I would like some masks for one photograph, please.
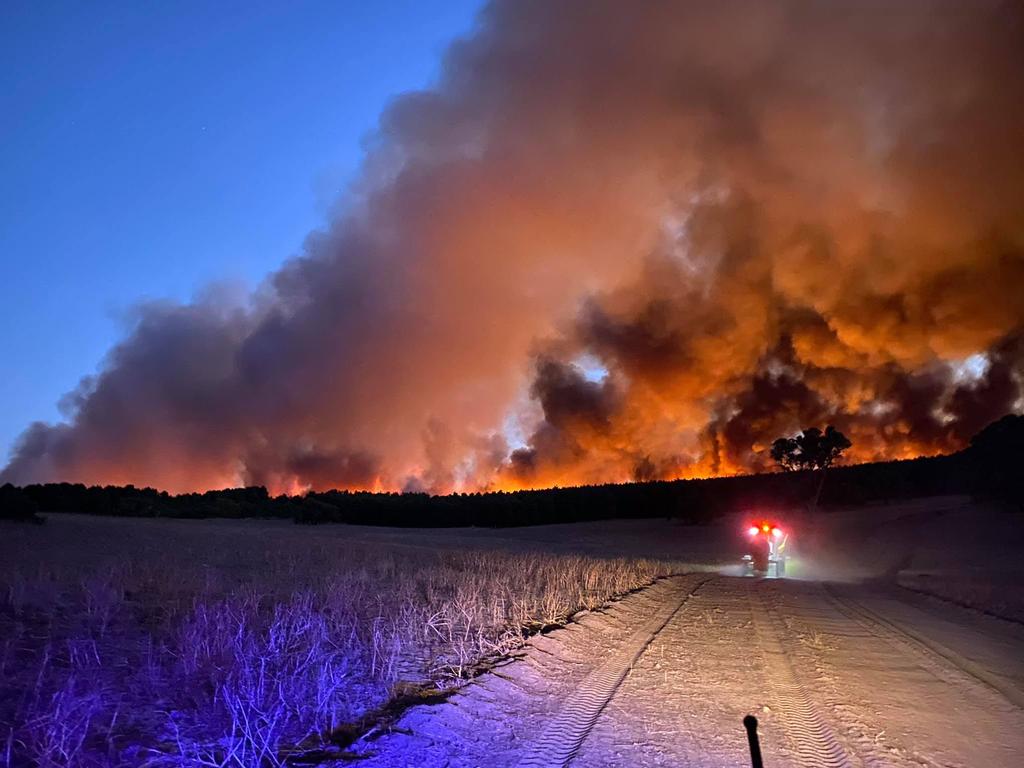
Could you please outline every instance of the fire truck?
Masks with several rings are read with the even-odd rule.
[[[750,552],[743,557],[746,575],[753,576],[758,575],[770,578],[780,578],[785,574],[786,550],[789,536],[777,523],[770,520],[758,520],[749,524],[747,531],[750,548]]]

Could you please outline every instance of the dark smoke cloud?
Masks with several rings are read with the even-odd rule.
[[[562,464],[587,460],[594,451],[595,446],[610,432],[620,406],[618,393],[610,380],[589,381],[581,367],[542,357],[537,360],[535,377],[531,389],[531,395],[540,405],[542,412],[541,424],[530,438],[530,447],[514,450],[510,458],[512,474],[525,485],[537,481],[538,460]]]
[[[989,419],[1021,408],[1024,296],[1024,16],[1021,3],[992,0],[817,0],[622,3],[497,1],[485,8],[474,35],[451,46],[438,87],[401,97],[386,111],[345,209],[247,301],[233,302],[211,293],[187,304],[140,307],[134,329],[65,403],[66,422],[28,427],[0,479],[146,483],[178,491],[257,481],[285,491],[332,486],[445,490],[685,476],[762,468],[772,438],[813,424],[834,423],[854,438],[853,459],[900,457],[955,449]]]

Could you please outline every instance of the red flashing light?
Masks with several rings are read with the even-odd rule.
[[[748,531],[749,535],[754,536],[758,534],[759,530],[757,526],[751,526]]]
[[[776,538],[780,538],[783,534],[783,532],[778,528],[776,527],[772,529],[772,535]]]

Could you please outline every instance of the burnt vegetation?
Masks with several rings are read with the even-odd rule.
[[[644,482],[505,492],[469,493],[434,496],[424,493],[380,493],[331,490],[298,496],[270,496],[264,487],[239,488],[175,495],[149,488],[58,483],[29,485],[20,490],[7,484],[0,489],[1,519],[31,519],[36,511],[136,517],[221,518],[279,518],[307,524],[334,523],[412,527],[443,527],[466,526],[501,527],[621,518],[669,517],[690,523],[701,523],[748,505],[802,505],[817,491],[818,477],[815,469],[795,467],[786,472],[706,479]],[[979,432],[966,450],[946,456],[832,467],[820,498],[821,507],[883,502],[931,495],[968,494],[1021,510],[1024,484],[1018,465],[1024,456],[1024,416],[1008,415]]]

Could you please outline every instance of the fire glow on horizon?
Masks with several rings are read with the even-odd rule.
[[[770,441],[810,425],[834,424],[854,441],[848,461],[902,458],[955,450],[989,421],[1021,408],[1024,353],[1024,126],[1024,12],[1018,2],[907,0],[896,11],[884,0],[677,2],[636,6],[578,0],[558,3],[495,1],[486,8],[473,35],[453,45],[436,89],[400,96],[382,116],[351,204],[246,301],[204,296],[189,304],[141,306],[134,330],[110,352],[103,369],[67,398],[67,423],[28,427],[0,479],[17,483],[58,480],[149,485],[176,491],[259,483],[279,492],[330,488],[472,490],[719,475],[767,468]]]

